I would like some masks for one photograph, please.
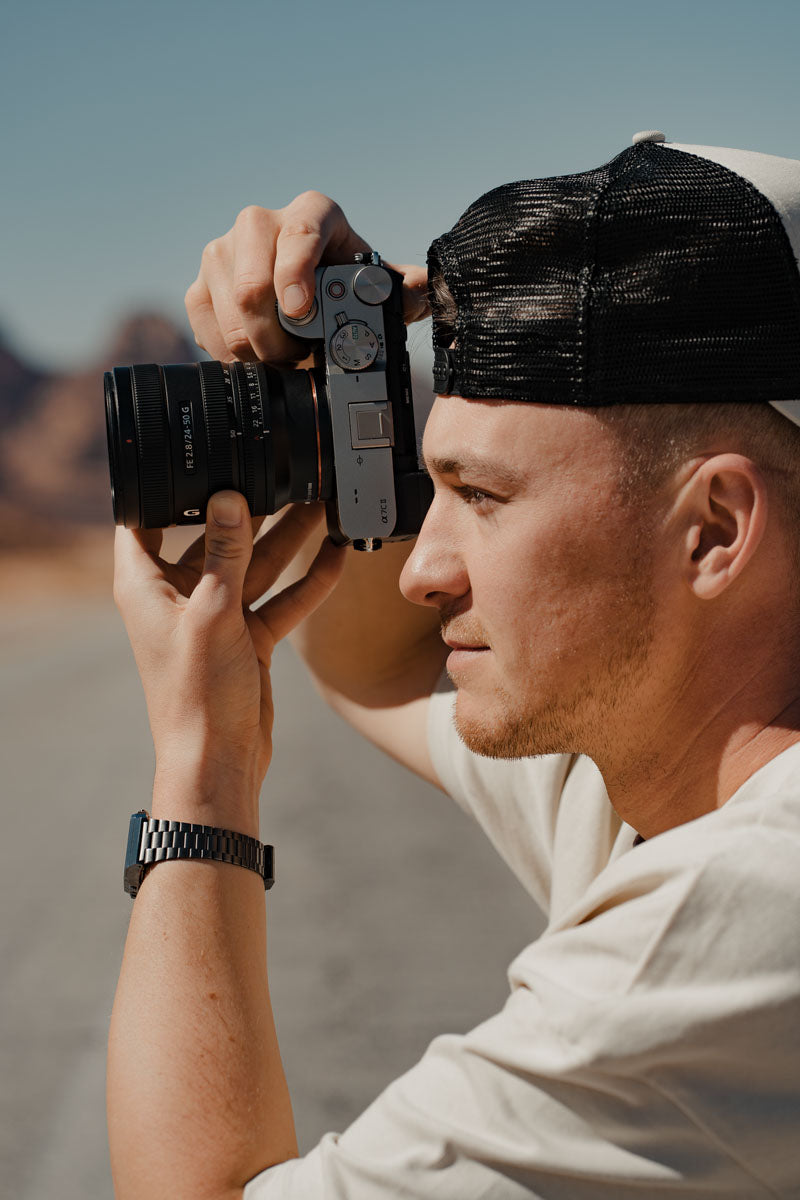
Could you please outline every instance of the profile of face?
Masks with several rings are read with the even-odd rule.
[[[484,755],[511,757],[567,751],[596,754],[640,699],[648,678],[656,608],[652,546],[645,521],[618,487],[618,448],[609,432],[585,410],[536,404],[469,400],[449,395],[436,400],[424,434],[423,453],[435,485],[435,497],[401,579],[401,590],[410,601],[438,608],[449,653],[447,670],[457,689],[456,725],[467,746]]]

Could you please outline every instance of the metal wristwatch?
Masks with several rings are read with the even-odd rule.
[[[265,890],[274,884],[274,849],[247,835],[219,828],[199,824],[151,818],[144,809],[131,816],[129,829],[124,872],[124,890],[135,899],[147,869],[158,863],[179,859],[202,859],[226,862],[252,870],[263,879]]]

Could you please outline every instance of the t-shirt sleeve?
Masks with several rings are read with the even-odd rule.
[[[418,1065],[388,1088],[343,1135],[327,1135],[307,1157],[270,1168],[248,1184],[244,1200],[530,1200],[539,1197],[555,1200],[651,1200],[654,1195],[680,1194],[682,1200],[797,1195],[796,1129],[800,1127],[800,1096],[797,1089],[798,1023],[797,950],[778,930],[794,927],[798,915],[792,871],[781,871],[761,890],[758,913],[740,916],[741,857],[753,847],[742,840],[710,863],[665,871],[644,845],[613,864],[579,923],[547,933],[511,964],[512,993],[502,1011],[466,1035],[436,1038]]]

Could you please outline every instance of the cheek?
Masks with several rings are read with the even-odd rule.
[[[615,524],[583,509],[569,514],[562,508],[551,512],[535,526],[533,520],[515,522],[478,556],[478,576],[473,578],[473,599],[497,649],[511,656],[511,670],[532,652],[540,658],[543,652],[557,660],[592,657],[609,626],[615,624],[631,590],[630,553],[626,554]]]

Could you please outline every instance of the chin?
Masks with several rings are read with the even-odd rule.
[[[490,705],[477,703],[473,697],[468,697],[460,689],[457,694],[454,719],[457,733],[468,749],[477,754],[486,757],[507,759],[524,757],[536,752],[530,749],[530,725],[519,711],[515,712],[504,704],[502,711],[498,712]]]
[[[568,712],[551,707],[525,709],[508,697],[494,697],[494,704],[486,703],[482,705],[459,690],[457,694],[454,719],[457,733],[469,750],[484,757],[504,759],[513,759],[561,753],[581,753],[580,741]]]

